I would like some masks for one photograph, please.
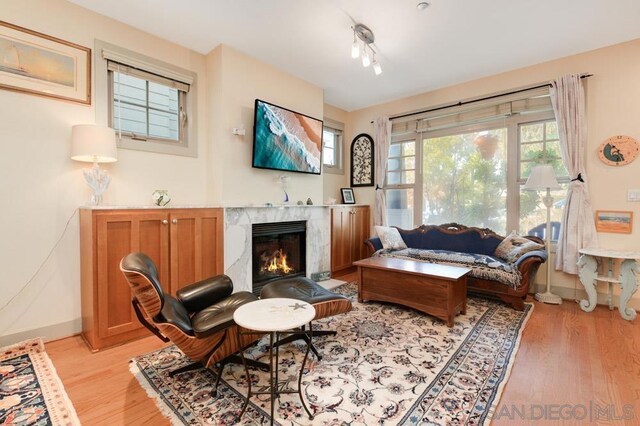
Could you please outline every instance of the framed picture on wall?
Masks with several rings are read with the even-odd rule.
[[[91,49],[63,40],[5,22],[0,20],[0,80],[0,88],[20,92],[86,104],[91,104]]]
[[[351,145],[351,187],[357,187],[374,186],[374,143],[371,136],[363,133],[354,138]]]
[[[341,188],[341,191],[343,204],[355,204],[355,198],[354,193],[352,188]]]
[[[633,211],[615,211],[597,210],[595,214],[595,223],[597,232],[620,233],[630,234],[632,231],[632,227]]]

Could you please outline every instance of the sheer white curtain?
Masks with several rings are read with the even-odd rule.
[[[375,178],[376,190],[374,212],[374,226],[378,225],[387,226],[386,195],[383,188],[386,175],[387,164],[391,134],[391,122],[387,116],[377,117],[374,123],[375,137]]]
[[[567,191],[555,261],[555,268],[571,274],[577,274],[578,249],[597,246],[597,237],[584,166],[584,156],[586,145],[585,95],[582,80],[579,75],[572,74],[560,77],[551,82],[550,95],[558,127],[562,158],[572,180]]]

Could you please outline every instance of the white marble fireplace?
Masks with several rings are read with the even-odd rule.
[[[252,224],[264,223],[300,221],[306,221],[306,274],[308,278],[313,273],[330,270],[330,208],[326,206],[308,206],[247,207],[225,207],[224,222],[224,266],[225,272],[232,280],[234,284],[234,291],[252,291]]]

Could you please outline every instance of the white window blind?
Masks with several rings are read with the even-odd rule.
[[[547,87],[540,89],[535,89],[528,91],[496,97],[489,100],[473,102],[412,116],[392,120],[392,135],[400,135],[415,132],[426,132],[471,125],[493,120],[500,117],[507,117],[517,114],[521,115],[552,111],[552,107]]]
[[[153,140],[171,142],[182,144],[186,142],[187,126],[186,96],[189,91],[190,85],[183,82],[178,81],[124,64],[108,60],[107,69],[110,75],[112,98],[111,125],[117,130],[120,138],[125,135],[133,139],[142,141]]]
[[[114,61],[108,60],[107,67],[108,71],[117,72],[150,81],[182,91],[188,93],[190,88],[190,84],[164,77],[154,73],[145,71],[126,64],[119,63]]]
[[[161,66],[154,62],[149,61],[136,57],[115,51],[114,49],[102,48],[102,57],[109,62],[118,63],[122,65],[127,65],[135,69],[144,70],[150,73],[183,83],[189,85],[193,84],[194,79],[191,75],[179,72],[172,68]]]
[[[330,119],[324,118],[323,135],[323,162],[325,171],[331,173],[337,173],[341,174],[343,170],[342,164],[343,138],[344,125],[343,124]]]
[[[197,100],[198,90],[196,73],[143,54],[125,49],[119,46],[96,40],[95,48],[96,84],[96,94],[106,93],[105,103],[108,125],[114,128],[118,135],[117,143],[119,148],[193,157],[197,157]]]

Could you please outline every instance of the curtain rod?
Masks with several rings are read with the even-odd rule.
[[[542,88],[547,87],[551,87],[551,83],[548,83],[539,85],[511,91],[466,101],[460,101],[456,103],[441,106],[419,111],[390,117],[390,120],[412,116],[441,110],[465,105],[497,98],[505,96]],[[594,74],[583,74],[579,76],[582,79],[591,77]],[[373,124],[374,120],[369,123]]]

